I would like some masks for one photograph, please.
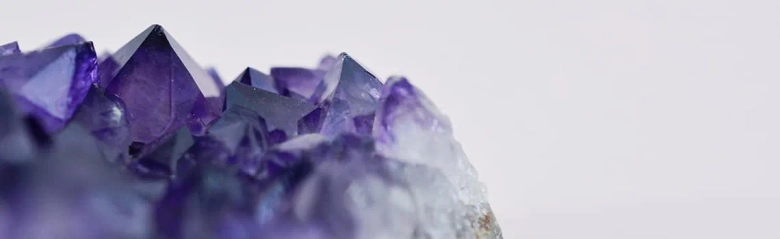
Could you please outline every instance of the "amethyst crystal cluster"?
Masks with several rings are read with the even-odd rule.
[[[403,77],[392,77],[384,84],[347,54],[325,57],[316,68],[284,67],[272,68],[269,75],[249,67],[225,87],[215,70],[201,68],[162,27],[154,24],[114,53],[97,56],[92,43],[73,33],[33,52],[21,52],[15,42],[0,47],[0,238],[300,238],[304,239],[381,238],[502,238],[476,173],[452,135],[451,124],[422,93]]]

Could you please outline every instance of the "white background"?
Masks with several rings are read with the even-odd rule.
[[[289,0],[227,1],[56,1],[0,0],[0,42],[19,40],[23,49],[32,49],[68,32],[77,32],[94,41],[97,48],[114,50],[153,23],[160,23],[203,65],[216,65],[226,80],[231,80],[247,65],[266,71],[271,66],[287,65],[314,66],[321,54],[346,51],[382,78],[395,74],[406,75],[452,117],[458,137],[489,188],[491,202],[507,238],[780,238],[780,112],[780,46],[780,1],[667,0],[623,1],[522,1],[432,1],[410,0],[376,1],[293,1]]]

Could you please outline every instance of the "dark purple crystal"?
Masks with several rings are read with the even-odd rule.
[[[119,69],[119,64],[111,54],[107,52],[105,52],[99,56],[98,61],[98,85],[100,89],[105,89],[108,85],[108,84],[113,78],[113,74]]]
[[[132,170],[145,177],[152,178],[170,178],[176,176],[178,161],[190,148],[194,143],[193,137],[187,127],[182,127],[170,135],[161,138],[144,146],[137,155],[132,155],[139,159],[131,164]]]
[[[205,98],[210,97],[219,97],[220,89],[209,74],[198,66],[172,37],[160,25],[153,25],[117,51],[112,57],[120,66],[108,76],[106,91],[116,95],[126,103],[130,124],[131,134],[134,141],[145,143],[150,142],[185,125],[190,127],[194,133],[198,134],[205,131],[205,126],[220,113],[212,109]]]
[[[265,74],[253,68],[248,67],[233,81],[240,82],[244,84],[253,86],[253,87],[275,93],[278,93],[277,88],[273,79],[271,76]]]

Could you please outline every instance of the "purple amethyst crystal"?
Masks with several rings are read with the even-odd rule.
[[[119,64],[110,53],[105,52],[99,56],[98,61],[98,85],[100,89],[105,89],[110,81],[113,77],[114,72],[118,71]]]
[[[337,59],[337,58],[331,55],[327,55],[321,58],[319,65],[318,63],[317,69],[326,71],[330,69],[336,63]]]
[[[209,163],[223,166],[236,168],[241,171],[250,175],[255,173],[262,157],[269,145],[271,144],[266,124],[262,117],[255,112],[240,105],[236,105],[231,107],[221,115],[210,128],[206,136],[198,138],[196,144],[188,153],[187,157],[200,163]]]
[[[270,76],[263,73],[253,68],[248,67],[233,81],[240,82],[244,84],[252,86],[256,88],[264,90],[275,93],[278,93],[277,88],[274,81]]]
[[[139,175],[151,178],[168,178],[176,176],[178,161],[190,148],[194,143],[193,137],[187,127],[183,127],[168,136],[162,137],[156,141],[144,146],[137,155],[132,155],[139,159],[130,165]]]
[[[174,39],[160,25],[153,25],[140,34],[116,52],[112,58],[118,63],[119,67],[107,76],[106,91],[121,98],[126,103],[130,124],[131,136],[134,141],[145,143],[150,142],[185,125],[190,127],[194,133],[201,133],[205,130],[205,126],[220,113],[212,109],[206,100],[207,97],[219,97],[220,89],[209,74],[197,65]]]
[[[90,89],[82,104],[74,116],[72,123],[78,123],[92,134],[96,138],[106,144],[103,149],[111,152],[110,161],[114,162],[122,160],[126,157],[127,150],[131,142],[130,135],[129,126],[124,105],[120,99],[112,95],[107,95],[94,84]]]
[[[209,103],[211,109],[217,112],[222,112],[224,104],[224,91],[225,85],[215,68],[208,68],[207,71],[212,78],[215,84],[220,90],[219,96],[213,97],[214,96],[205,98]]]
[[[181,180],[174,183],[156,206],[155,213],[155,219],[157,230],[157,238],[234,238],[232,237],[219,237],[225,234],[246,234],[251,232],[251,228],[246,228],[239,225],[229,225],[236,221],[251,221],[254,210],[254,191],[250,184],[235,175],[232,171],[209,165],[200,165]],[[241,230],[246,232],[236,231]]]
[[[163,28],[154,24],[114,53],[96,57],[91,43],[72,33],[37,51],[21,54],[15,44],[0,46],[0,161],[0,238],[239,238],[300,239],[423,238],[440,239],[503,238],[481,184],[452,132],[452,125],[433,103],[404,77],[392,77],[384,84],[347,54],[324,57],[316,68],[280,67],[270,69],[270,76],[249,67],[226,87],[214,68],[202,70]]]
[[[326,71],[322,70],[315,70],[303,68],[291,67],[278,67],[270,69],[271,75],[275,81],[279,89],[281,94],[290,97],[301,99],[309,102],[315,105],[315,94],[317,87],[321,83]]]
[[[54,41],[46,46],[45,48],[57,47],[62,46],[79,44],[87,41],[86,40],[86,39],[80,35],[72,33],[64,36]]]
[[[269,131],[280,130],[288,137],[297,135],[297,122],[315,109],[315,106],[302,101],[282,96],[237,82],[232,82],[226,89],[226,110],[235,105],[240,105],[256,112],[263,118],[267,125]]]
[[[321,133],[331,137],[343,132],[360,133],[366,133],[371,131],[371,127],[365,128],[373,124],[373,118],[382,85],[376,77],[345,53],[342,53],[328,72],[323,82],[324,89],[324,93],[320,98],[320,102],[327,101],[331,102],[330,108],[324,119],[322,124]]]
[[[14,219],[4,222],[9,230],[0,232],[1,238],[144,238],[150,236],[149,219],[149,205],[131,191],[124,175],[114,174],[115,170],[103,160],[98,143],[92,139],[87,131],[75,124],[71,124],[53,138],[53,144],[39,152],[40,161],[14,165],[0,164],[0,174],[4,177],[2,183],[4,188],[0,194],[0,199],[9,210],[2,210],[2,214]]]
[[[2,45],[0,45],[0,56],[5,55],[12,54],[21,53],[20,49],[17,42],[13,42]]]
[[[21,110],[36,117],[44,126],[47,132],[51,133],[56,132],[63,128],[81,103],[89,90],[90,85],[97,80],[97,71],[96,56],[91,42],[50,48],[42,50],[23,54],[13,54],[0,56],[0,82],[15,95]]]
[[[316,105],[322,93],[322,89],[318,90],[328,69],[330,69],[337,59],[329,55],[328,55],[321,59],[320,63],[316,69],[311,69],[299,67],[275,67],[270,70],[271,75],[274,80],[277,87],[282,95],[302,99]]]

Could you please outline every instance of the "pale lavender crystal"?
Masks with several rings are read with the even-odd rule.
[[[370,125],[373,125],[373,116],[376,109],[382,83],[378,81],[376,77],[358,63],[347,54],[342,53],[326,75],[320,89],[324,88],[323,95],[320,97],[319,102],[329,102],[330,106],[323,120],[321,132],[327,136],[332,137],[340,133],[346,132],[367,134],[372,131]]]
[[[383,89],[373,128],[373,135],[377,140],[377,148],[384,155],[406,162],[425,165],[431,168],[441,171],[448,182],[458,189],[455,198],[470,209],[460,212],[468,216],[475,234],[481,238],[501,238],[501,231],[496,222],[488,203],[484,185],[478,180],[476,171],[469,162],[459,143],[454,139],[450,122],[421,91],[411,85],[407,79],[399,77],[391,77]]]
[[[117,51],[112,57],[120,66],[109,75],[106,91],[116,95],[124,101],[126,105],[131,125],[131,134],[134,141],[146,143],[150,142],[185,125],[189,126],[195,135],[205,133],[205,126],[214,119],[219,112],[210,108],[206,97],[219,97],[221,89],[207,72],[198,66],[172,37],[160,25],[153,25]]]
[[[21,54],[0,55],[0,80],[16,97],[21,110],[36,117],[42,124],[48,133],[58,132],[72,116],[86,95],[91,84],[97,81],[97,61],[92,42],[86,42],[80,44],[57,47]]]
[[[270,70],[270,73],[282,95],[302,99],[316,105],[316,92],[317,88],[321,83],[326,71],[317,69],[310,69],[294,67],[275,67]]]
[[[278,93],[277,88],[272,77],[261,72],[253,68],[248,67],[233,81],[240,82],[244,84],[253,86],[253,87],[271,92]]]
[[[219,112],[223,112],[224,102],[224,91],[225,85],[215,68],[208,68],[207,71],[214,81],[215,85],[220,89],[220,95],[217,97],[207,97],[206,99],[213,110]]]
[[[57,47],[62,46],[78,44],[85,42],[86,42],[86,39],[80,35],[78,34],[73,33],[66,35],[48,44],[45,48]]]
[[[267,220],[265,216],[261,221],[267,223],[264,229],[275,238],[285,238],[289,236],[300,236],[304,238],[380,238],[471,238],[475,237],[464,215],[457,213],[466,207],[450,196],[454,189],[440,173],[427,167],[407,164],[378,155],[374,150],[373,140],[367,136],[339,135],[331,143],[315,139],[301,145],[310,145],[302,152],[289,149],[276,149],[290,154],[279,154],[271,158],[281,163],[275,163],[282,173],[274,173],[262,198],[260,215],[270,215]]]
[[[224,88],[224,83],[219,75],[218,71],[214,67],[210,67],[206,69],[209,75],[211,76],[214,81],[214,83],[222,88]]]
[[[317,69],[326,71],[330,69],[337,61],[337,58],[331,55],[325,55],[320,61],[320,62],[317,67]]]
[[[2,45],[0,45],[0,56],[10,54],[22,53],[21,52],[17,42],[15,41],[13,42]]]
[[[321,59],[317,68],[313,69],[298,67],[277,67],[271,68],[270,72],[271,76],[275,82],[277,88],[282,95],[301,99],[317,105],[325,86],[321,86],[324,77],[328,70],[336,63],[337,59],[331,55],[327,55]]]

